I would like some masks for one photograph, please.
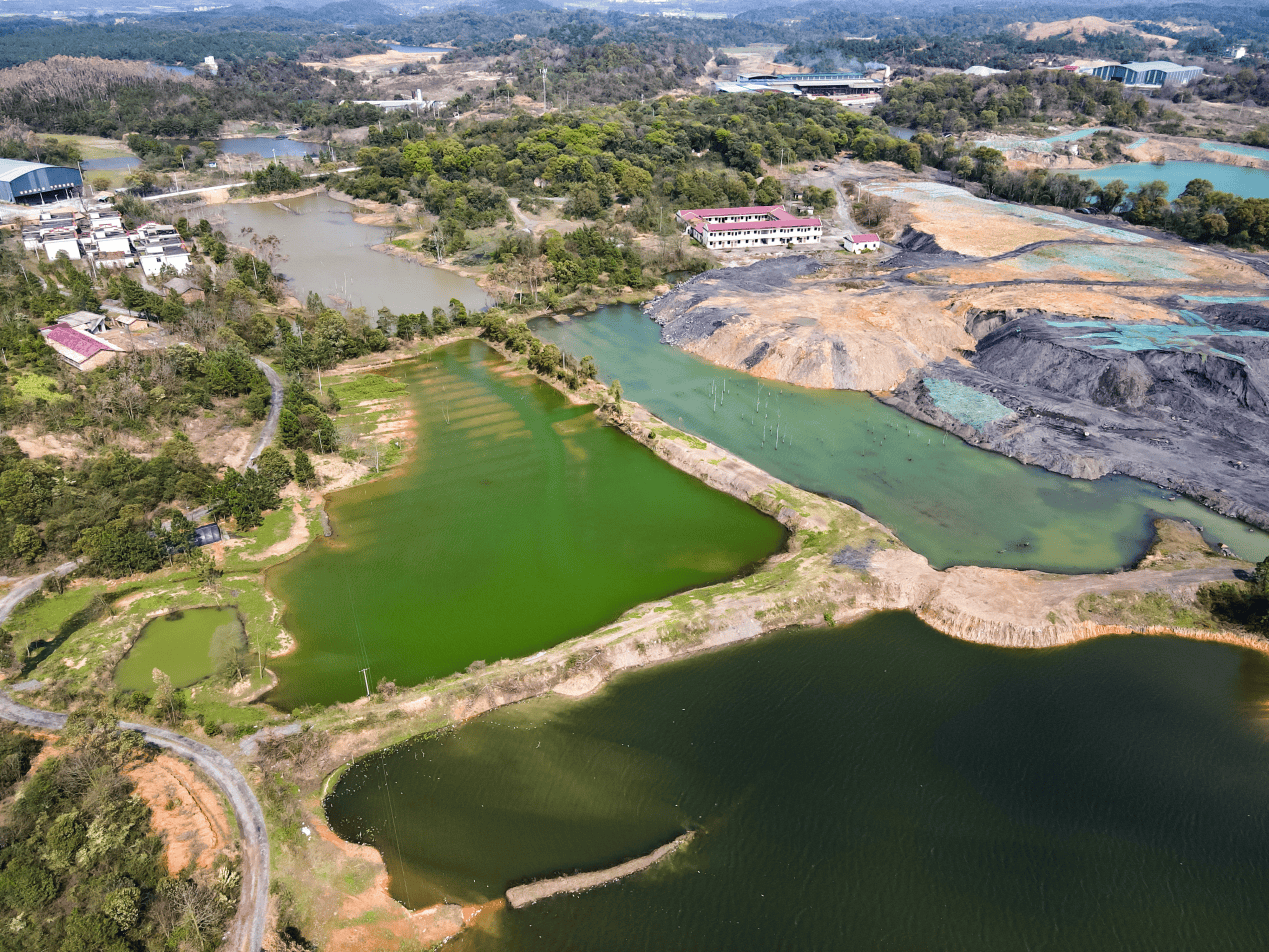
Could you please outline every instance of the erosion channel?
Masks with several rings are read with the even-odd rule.
[[[452,731],[412,740],[363,759],[344,774],[326,805],[338,833],[375,846],[386,858],[395,897],[418,909],[439,902],[483,903],[501,897],[507,886],[581,869],[603,869],[696,829],[694,841],[651,869],[592,891],[481,915],[455,945],[462,950],[697,950],[842,949],[1055,950],[1260,949],[1269,937],[1262,899],[1269,882],[1269,753],[1264,740],[1269,664],[1256,652],[1171,638],[1112,637],[1041,653],[979,646],[944,637],[907,614],[890,611],[845,628],[790,632],[620,677],[600,693],[580,701],[547,697],[491,712]],[[387,816],[388,793],[396,807],[396,830]]]

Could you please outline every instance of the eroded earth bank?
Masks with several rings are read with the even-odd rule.
[[[647,313],[662,326],[662,340],[723,366],[808,387],[866,390],[917,419],[937,425],[972,443],[1066,475],[1087,478],[1123,473],[1193,497],[1223,513],[1269,528],[1269,284],[1253,256],[1202,248],[1077,216],[985,201],[944,184],[910,182],[866,185],[868,191],[897,204],[910,224],[897,241],[898,252],[878,262],[840,254],[788,257],[706,272],[651,303]]]

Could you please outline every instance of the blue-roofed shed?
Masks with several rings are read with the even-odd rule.
[[[0,201],[21,204],[43,204],[71,198],[82,190],[82,177],[78,169],[0,158]]]

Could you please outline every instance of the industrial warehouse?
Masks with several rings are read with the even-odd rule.
[[[77,169],[9,159],[0,159],[0,202],[30,205],[47,204],[72,198],[80,194],[82,189],[82,175]]]

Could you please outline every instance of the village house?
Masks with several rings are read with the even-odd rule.
[[[858,254],[863,252],[879,250],[881,245],[879,235],[872,233],[851,234],[842,239],[843,247],[846,251]]]
[[[90,370],[99,368],[109,362],[120,349],[94,334],[83,331],[64,323],[60,323],[40,331],[45,340],[54,351],[67,363],[78,370]]]

